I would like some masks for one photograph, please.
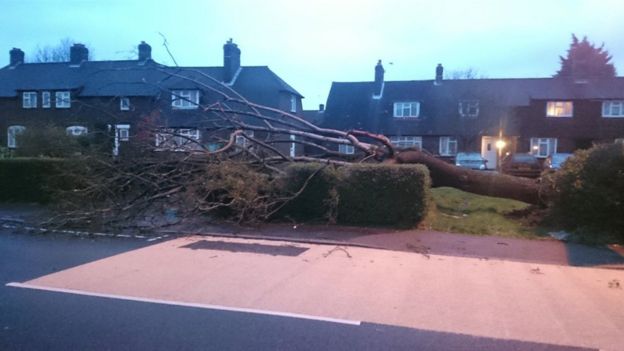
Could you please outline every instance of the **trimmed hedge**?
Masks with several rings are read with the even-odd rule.
[[[0,201],[5,202],[34,202],[45,203],[51,201],[51,194],[50,189],[56,186],[51,182],[58,182],[59,169],[65,161],[60,159],[38,158],[15,158],[11,159],[0,159]]]
[[[326,166],[310,180],[304,191],[284,208],[281,214],[299,220],[317,220],[322,219],[343,224],[366,225],[378,225],[404,227],[412,227],[418,224],[426,214],[430,198],[430,181],[428,169],[421,165],[396,165],[358,164],[345,167]],[[323,166],[319,164],[294,164],[287,168],[287,187],[292,192],[297,191],[311,175]]]

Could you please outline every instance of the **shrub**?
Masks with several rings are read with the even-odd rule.
[[[31,127],[27,128],[25,131],[17,136],[17,143],[19,147],[15,149],[15,155],[19,157],[50,157],[54,158],[61,157],[68,157],[80,152],[88,146],[88,136],[82,136],[77,137],[67,135],[65,129],[53,125],[43,125],[45,126]]]
[[[311,179],[303,192],[284,208],[283,214],[300,220],[323,219],[344,224],[373,225],[386,225],[404,227],[411,227],[419,223],[427,211],[430,183],[428,171],[423,165],[383,165],[359,164],[346,167],[327,166]],[[322,165],[314,164],[295,164],[287,168],[288,187],[291,191],[301,188],[302,184]]]
[[[2,191],[0,191],[0,201],[17,202],[37,202],[44,203],[50,201],[53,188],[61,187],[59,176],[59,167],[61,167],[64,161],[57,159],[13,158],[13,159],[0,159],[0,183],[2,186]]]
[[[568,228],[587,233],[592,231],[594,236],[607,236],[618,235],[620,240],[624,240],[624,176],[624,144],[619,143],[596,146],[588,150],[577,151],[572,158],[568,160],[554,177],[554,189],[553,212],[557,219]]]

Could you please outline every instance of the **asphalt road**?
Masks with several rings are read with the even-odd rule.
[[[405,350],[584,350],[588,349],[472,336],[367,323],[351,325],[320,321],[158,304],[16,288],[5,285],[11,282],[22,282],[65,269],[149,245],[145,240],[129,239],[83,239],[64,236],[41,236],[0,232],[0,350]]]

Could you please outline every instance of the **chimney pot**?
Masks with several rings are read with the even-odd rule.
[[[319,112],[323,112],[325,108],[325,105],[323,104],[319,104]]]
[[[385,71],[382,64],[381,60],[378,60],[378,61],[375,67],[374,93],[375,98],[376,97],[381,97],[382,93],[383,86],[384,80],[384,75]]]
[[[237,71],[240,69],[240,59],[241,51],[231,38],[223,45],[224,55],[224,72],[223,81],[226,83],[232,83]]]
[[[436,68],[435,81],[434,85],[441,85],[443,80],[443,68],[442,64],[438,64]]]
[[[24,63],[24,53],[21,49],[17,48],[13,48],[10,52],[10,66],[15,66],[21,63]]]
[[[138,60],[140,61],[144,61],[151,60],[151,46],[144,41],[140,41],[142,42],[138,45]]]
[[[70,64],[73,65],[79,65],[83,62],[88,60],[88,50],[85,46],[84,44],[76,43],[70,48]]]

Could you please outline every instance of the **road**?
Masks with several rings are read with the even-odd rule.
[[[624,273],[620,271],[530,264],[356,248],[200,237],[187,237],[157,242],[133,239],[83,239],[64,236],[40,236],[0,232],[0,350],[9,350],[416,350],[572,350],[595,349],[618,350],[624,319],[624,294],[621,289],[607,287],[607,283],[615,280],[624,281]]]

